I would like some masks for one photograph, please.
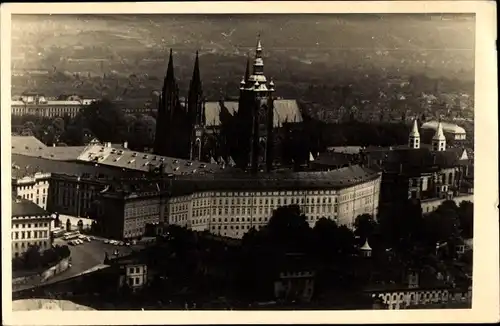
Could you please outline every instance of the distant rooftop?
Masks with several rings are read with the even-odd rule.
[[[446,122],[441,122],[444,133],[445,132],[456,134],[466,134],[466,133],[465,129],[455,124]],[[426,129],[437,130],[437,129],[439,122],[437,121],[429,121],[424,123],[421,127],[421,129]]]
[[[302,122],[303,118],[296,100],[278,99],[274,101],[274,127],[280,127],[287,122]],[[209,127],[221,126],[220,116],[221,110],[221,102],[205,102],[205,109],[206,125]],[[234,115],[238,110],[238,101],[224,101],[223,105],[229,114]]]

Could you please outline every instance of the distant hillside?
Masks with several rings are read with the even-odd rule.
[[[125,78],[131,74],[147,74],[152,80],[161,79],[165,71],[168,49],[173,47],[179,78],[190,78],[194,51],[199,50],[202,57],[202,72],[204,79],[229,78],[238,81],[242,73],[246,54],[254,48],[257,34],[261,33],[264,49],[266,69],[278,79],[290,78],[286,70],[293,69],[304,73],[304,82],[309,78],[316,80],[326,73],[336,74],[340,70],[370,71],[385,70],[396,75],[418,73],[439,77],[473,80],[474,62],[474,19],[462,19],[444,20],[422,15],[355,15],[179,15],[175,16],[155,15],[78,15],[14,16],[12,24],[12,63],[14,72],[22,75],[25,71],[42,69],[72,74],[76,72],[87,75],[117,74]],[[28,87],[22,77],[13,79],[13,88]]]

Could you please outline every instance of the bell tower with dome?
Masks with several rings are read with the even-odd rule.
[[[275,90],[273,81],[268,81],[264,73],[264,62],[262,56],[262,44],[259,36],[255,52],[255,57],[253,62],[252,73],[250,73],[250,59],[247,57],[247,65],[245,75],[241,81],[240,86],[240,93],[238,115],[240,129],[239,142],[243,155],[240,163],[242,167],[247,168],[253,173],[258,172],[264,164],[267,171],[272,170],[273,160],[273,149],[274,139],[273,135],[274,119],[274,100],[273,95]]]

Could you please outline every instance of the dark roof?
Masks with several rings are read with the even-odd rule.
[[[158,196],[160,188],[166,194],[177,196],[203,191],[284,191],[341,189],[376,179],[380,175],[373,170],[355,165],[331,171],[319,172],[293,172],[287,171],[283,172],[261,173],[254,175],[248,173],[233,171],[226,171],[226,173],[198,175],[177,176],[168,180],[159,178],[155,180],[150,178],[121,180],[111,184],[103,194],[104,196],[117,197],[139,197]]]
[[[365,152],[368,157],[368,165],[372,164],[379,165],[378,160],[382,161],[381,168],[388,172],[400,172],[402,168],[402,172],[419,171],[421,172],[432,171],[438,168],[443,168],[454,167],[460,164],[460,156],[459,152],[455,150],[439,151],[435,152],[426,147],[418,149],[406,148],[400,148],[396,149],[390,148],[366,149]]]
[[[311,162],[311,165],[334,166],[341,166],[348,165],[350,161],[349,159],[352,155],[353,154],[348,154],[336,152],[325,152],[316,157],[314,161]]]
[[[280,127],[287,122],[302,122],[303,118],[298,104],[296,100],[278,99],[274,101],[274,127]],[[205,102],[205,113],[206,123],[208,127],[216,127],[221,124],[220,120],[221,104],[220,102]],[[234,115],[238,110],[239,103],[236,101],[224,101],[223,105],[230,115]]]
[[[84,176],[82,175],[96,176],[100,175],[111,178],[119,178],[129,174],[119,169],[98,165],[81,163],[79,162],[70,162],[53,160],[17,154],[12,154],[12,177],[17,178],[35,174],[36,172],[60,174],[74,176]]]
[[[13,199],[12,202],[12,214],[10,214],[14,217],[21,216],[30,216],[51,215],[47,211],[42,208],[34,203],[28,200],[24,199]]]

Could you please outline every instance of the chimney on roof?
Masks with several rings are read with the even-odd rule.
[[[123,148],[126,149],[128,149],[128,143],[126,140],[123,144]]]
[[[110,148],[111,148],[111,142],[106,142],[105,145],[105,147]]]
[[[53,142],[52,147],[56,147],[56,143],[54,143]]]

